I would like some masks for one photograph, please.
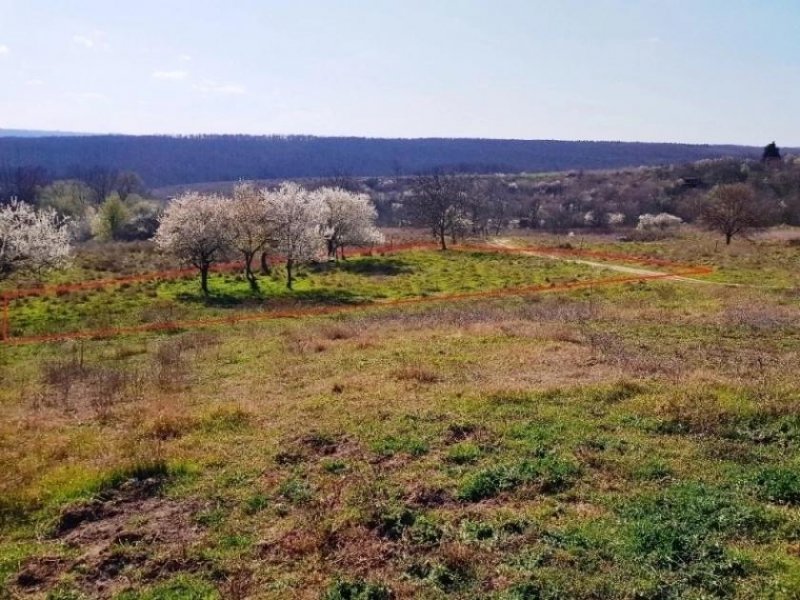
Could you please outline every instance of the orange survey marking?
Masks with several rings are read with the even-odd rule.
[[[130,326],[110,327],[40,335],[12,336],[10,329],[10,305],[13,300],[28,297],[68,294],[75,291],[100,290],[128,283],[184,278],[196,274],[195,269],[177,269],[116,278],[93,280],[71,284],[53,285],[6,291],[2,294],[3,312],[0,342],[11,345],[18,345],[80,339],[102,338],[147,332],[186,329],[238,323],[347,313],[366,309],[484,298],[495,298],[567,291],[651,280],[707,275],[713,272],[711,267],[680,264],[662,259],[627,255],[618,253],[546,246],[501,247],[485,244],[463,244],[451,246],[451,250],[514,254],[534,253],[556,257],[593,259],[604,261],[622,262],[664,268],[665,272],[617,276],[559,284],[519,286],[492,290],[456,293],[389,300],[382,300],[356,305],[322,306],[284,310],[260,311],[227,316],[174,321],[161,321]],[[414,250],[436,250],[439,246],[429,243],[411,243],[402,245],[383,246],[357,252],[353,256],[381,255]],[[213,270],[220,272],[228,272],[242,269],[241,263],[226,263]]]

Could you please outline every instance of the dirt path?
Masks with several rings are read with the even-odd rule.
[[[543,257],[551,259],[586,265],[596,268],[604,269],[627,274],[648,276],[661,275],[665,272],[639,267],[635,267],[607,262],[592,261],[590,260],[566,257],[560,254],[541,251],[520,250],[520,254]],[[677,275],[670,277],[664,279],[675,281],[680,281],[699,284],[728,286],[737,287],[759,287],[742,284],[710,281]],[[512,241],[507,239],[496,239],[489,243],[505,248],[516,248]]]

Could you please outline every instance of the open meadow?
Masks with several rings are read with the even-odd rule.
[[[231,599],[258,598],[361,599],[416,598],[557,599],[800,598],[800,245],[782,235],[720,246],[718,237],[689,230],[663,241],[622,243],[607,235],[494,240],[500,247],[571,244],[586,250],[636,255],[714,268],[710,275],[639,281],[545,293],[381,306],[381,302],[529,286],[553,286],[636,273],[629,263],[488,252],[421,250],[360,257],[302,269],[291,292],[279,269],[260,279],[258,293],[236,272],[211,274],[209,299],[201,295],[197,278],[155,280],[12,301],[9,333],[19,337],[125,325],[220,317],[299,307],[363,306],[335,314],[36,344],[0,345],[0,574],[1,598]],[[79,248],[71,270],[54,274],[52,284],[143,273],[171,267],[146,244],[115,244],[113,261],[92,247]]]

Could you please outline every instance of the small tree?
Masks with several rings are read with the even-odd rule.
[[[209,292],[208,285],[208,274],[211,266],[225,257],[230,247],[230,232],[226,201],[218,196],[208,196],[192,192],[185,194],[169,203],[159,221],[159,226],[154,239],[159,248],[194,266],[200,271],[202,292],[207,296]]]
[[[767,162],[777,161],[781,161],[782,159],[779,149],[774,141],[773,141],[764,148],[762,156],[762,161]]]
[[[433,236],[439,241],[442,251],[447,249],[447,235],[454,239],[462,232],[467,217],[464,213],[465,196],[464,183],[458,176],[439,173],[426,176],[420,176],[417,180],[413,193],[408,203],[412,218],[420,224],[429,227]]]
[[[323,250],[324,240],[322,233],[327,219],[327,207],[320,195],[310,193],[295,183],[284,182],[277,191],[262,191],[270,215],[273,220],[277,252],[284,256],[287,276],[287,288],[292,289],[294,278],[294,267],[318,257]]]
[[[141,179],[137,173],[130,171],[125,171],[118,174],[115,183],[116,190],[121,200],[125,202],[131,194],[140,194],[144,187]]]
[[[234,249],[241,253],[244,259],[245,269],[245,275],[253,291],[258,291],[258,283],[252,267],[256,254],[261,253],[265,260],[266,247],[275,239],[274,223],[269,211],[269,206],[262,194],[250,183],[239,183],[234,188],[233,198],[228,205],[228,220],[231,230],[231,243]]]
[[[92,223],[92,230],[96,237],[104,241],[110,241],[122,239],[122,234],[130,219],[130,212],[120,196],[114,193],[107,197],[98,210]]]
[[[667,213],[660,213],[655,215],[647,213],[639,216],[637,227],[638,230],[643,231],[659,230],[663,231],[675,228],[681,225],[683,221],[680,217]]]
[[[383,236],[374,224],[377,218],[376,209],[366,194],[358,194],[339,188],[321,188],[315,192],[327,207],[327,218],[324,232],[329,258],[338,259],[338,253],[340,249],[343,257],[345,246],[362,246],[383,241]]]
[[[94,204],[98,205],[102,203],[114,189],[116,185],[118,174],[117,170],[106,166],[99,165],[83,170],[79,170],[78,177],[92,190],[92,199]]]
[[[6,278],[15,273],[29,272],[39,274],[47,270],[64,266],[69,258],[71,248],[69,231],[65,220],[59,218],[53,209],[35,211],[28,203],[12,200],[10,204],[0,208],[0,279]]]
[[[730,244],[732,239],[735,235],[744,233],[750,228],[758,225],[760,221],[760,216],[755,194],[752,188],[746,184],[739,183],[714,186],[701,209],[701,218],[709,229],[722,233],[725,237],[726,245]]]

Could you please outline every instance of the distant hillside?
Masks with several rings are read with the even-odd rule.
[[[93,134],[88,134],[72,132],[57,131],[18,129],[8,129],[0,128],[0,137],[16,137],[29,138],[52,137],[76,136],[91,135]]]
[[[313,177],[340,175],[367,176],[410,174],[438,169],[451,169],[466,172],[539,172],[679,163],[726,156],[741,157],[759,157],[761,149],[731,145],[689,145],[683,144],[534,140],[457,139],[382,139],[343,137],[217,135],[187,137],[101,135],[82,137],[0,137],[0,165],[10,167],[35,165],[46,168],[51,176],[62,177],[86,168],[102,166],[135,171],[151,186],[226,180]]]

